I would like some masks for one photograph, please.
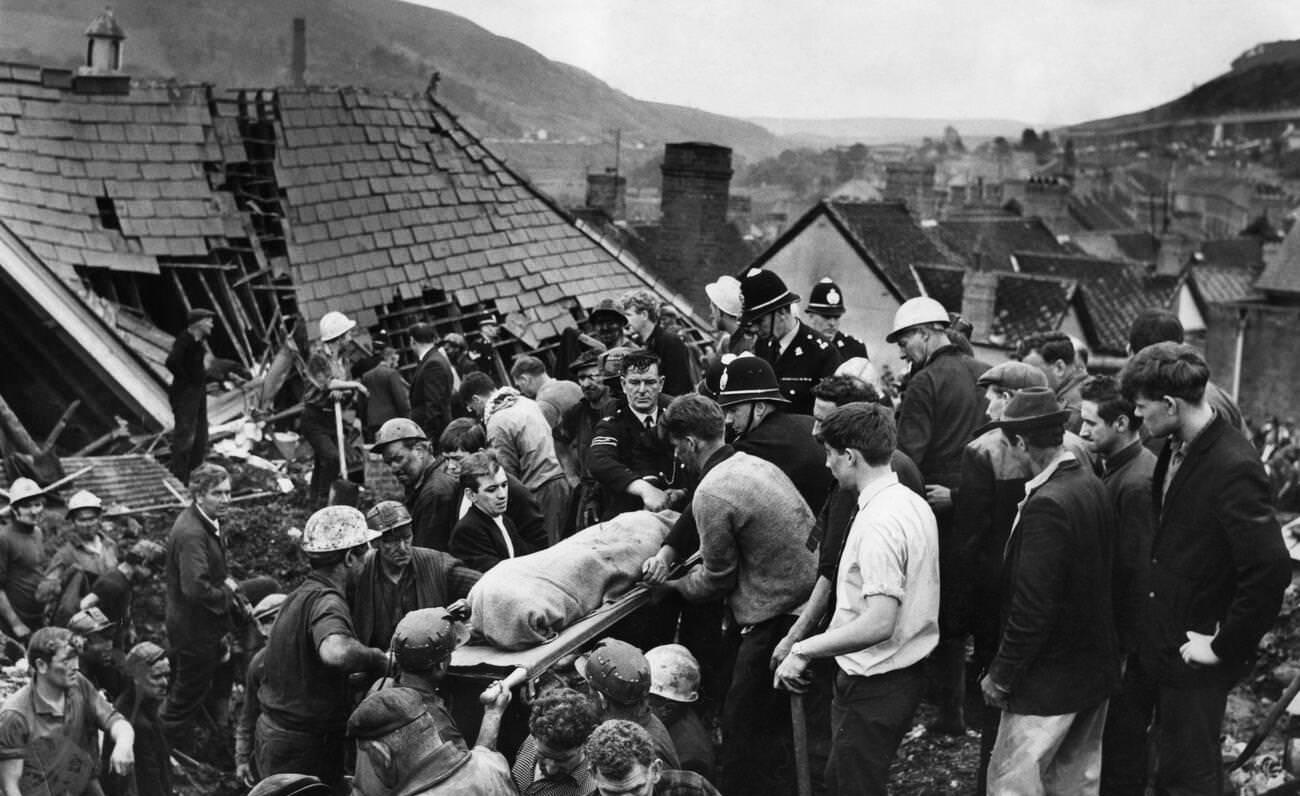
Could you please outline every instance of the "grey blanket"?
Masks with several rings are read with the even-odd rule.
[[[625,595],[639,580],[642,563],[659,550],[677,516],[677,512],[628,512],[581,531],[550,548],[513,559],[504,560],[485,573],[469,594],[475,636],[499,648],[514,650],[535,647],[604,604]]]

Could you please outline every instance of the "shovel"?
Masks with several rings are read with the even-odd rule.
[[[359,486],[348,479],[348,472],[341,401],[337,397],[334,401],[334,411],[340,471],[337,479],[331,484],[329,505],[344,505],[356,507],[359,501]]]

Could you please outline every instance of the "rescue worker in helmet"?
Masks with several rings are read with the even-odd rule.
[[[52,623],[65,626],[69,618],[81,608],[80,602],[90,591],[92,585],[98,577],[112,570],[118,565],[119,558],[117,544],[101,531],[101,519],[104,511],[101,498],[87,490],[80,490],[69,498],[66,518],[72,522],[72,532],[51,558],[37,595],[44,601],[55,601]]]
[[[709,731],[695,708],[698,699],[701,678],[699,664],[689,649],[679,644],[665,644],[648,650],[644,655],[650,666],[651,681],[648,706],[666,727],[678,755],[681,769],[694,771],[711,780],[714,774],[715,754]]]
[[[45,491],[31,478],[16,478],[7,491],[9,522],[0,529],[0,630],[25,644],[32,631],[45,625],[45,603],[38,594],[47,557],[44,547],[44,535],[40,523],[45,507]]]
[[[258,696],[262,711],[256,726],[256,764],[262,776],[288,772],[316,775],[339,795],[346,792],[343,776],[346,726],[350,708],[348,675],[357,672],[380,674],[388,667],[386,651],[367,646],[357,639],[344,592],[348,570],[360,562],[380,533],[367,527],[365,515],[349,506],[329,506],[314,512],[305,525],[301,545],[312,571],[282,606],[267,643],[264,677]]]
[[[357,638],[365,645],[388,649],[394,631],[402,617],[418,609],[444,606],[466,597],[482,574],[449,554],[436,550],[413,546],[411,515],[403,504],[387,499],[375,505],[366,516],[369,529],[380,534],[377,548],[366,553],[360,567],[349,571],[347,593]]]
[[[503,713],[510,700],[510,691],[494,683],[480,698],[485,710],[477,742],[472,750],[443,738],[419,693],[409,688],[397,687],[377,691],[365,699],[352,714],[348,722],[349,735],[358,741],[357,767],[351,791],[358,796],[421,796],[471,794],[478,796],[517,796],[508,763],[495,746]]]
[[[452,651],[469,638],[467,603],[460,602],[450,608],[436,607],[415,610],[403,617],[393,635],[390,652],[394,668],[391,679],[384,682],[385,687],[398,686],[414,690],[420,695],[440,737],[445,741],[466,748],[464,740],[438,690],[447,670]]]
[[[299,427],[302,436],[313,449],[314,461],[310,489],[311,506],[320,506],[326,502],[331,482],[340,476],[334,412],[336,403],[341,406],[358,393],[365,395],[369,393],[359,380],[351,379],[343,354],[351,339],[356,322],[338,311],[325,313],[319,323],[319,343],[311,349],[306,368],[308,384],[303,399],[303,409]]]

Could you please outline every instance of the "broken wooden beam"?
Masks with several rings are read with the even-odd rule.
[[[41,450],[24,425],[1,395],[0,397],[0,423],[9,439],[20,452],[35,455]]]

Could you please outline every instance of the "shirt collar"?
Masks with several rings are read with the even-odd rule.
[[[1105,467],[1108,472],[1112,471],[1122,466],[1137,455],[1143,444],[1140,436],[1132,442],[1104,460]]]
[[[891,472],[870,482],[858,495],[857,505],[859,510],[865,510],[871,501],[887,487],[900,483],[896,473]]]
[[[1030,495],[1038,488],[1047,482],[1063,463],[1076,460],[1075,455],[1071,452],[1062,449],[1058,454],[1047,466],[1044,470],[1034,477],[1029,480],[1025,485],[1025,494],[1027,498]]]
[[[199,515],[210,527],[215,536],[220,536],[220,529],[219,522],[215,519],[210,517],[204,512],[199,503],[196,500],[193,504],[196,511]]]
[[[802,322],[797,320],[792,323],[790,331],[778,340],[778,352],[783,354],[793,342],[800,330]]]
[[[658,420],[657,416],[658,412],[657,406],[651,413],[644,414],[632,409],[630,403],[628,409],[637,419],[640,425],[644,426],[647,418],[653,419],[657,426]]]

